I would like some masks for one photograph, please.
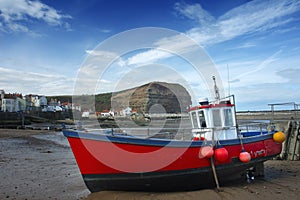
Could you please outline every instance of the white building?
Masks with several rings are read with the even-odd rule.
[[[123,110],[122,111],[123,116],[130,116],[132,111],[133,110],[129,107],[128,107]]]
[[[3,98],[1,102],[1,110],[5,112],[14,112],[23,111],[25,110],[25,106],[26,104],[25,100],[22,99],[18,97],[16,98]]]
[[[40,103],[38,103],[40,107],[42,107],[47,106],[47,102],[48,104],[47,99],[45,96],[39,96],[38,102]]]
[[[5,91],[4,90],[0,90],[0,99],[4,99]]]
[[[25,97],[27,105],[27,109],[30,110],[39,110],[40,108],[43,109],[47,107],[48,101],[47,103],[47,98],[45,96],[35,95],[29,94],[31,95],[26,95]]]
[[[15,112],[15,99],[2,99],[2,105],[1,110],[5,112]]]
[[[2,110],[2,99],[4,99],[5,91],[1,89],[0,92],[0,110]]]
[[[33,105],[33,106],[38,107],[48,106],[47,105],[47,98],[45,96],[33,95],[31,97],[31,101]]]

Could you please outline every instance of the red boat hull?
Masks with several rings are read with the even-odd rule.
[[[93,192],[104,190],[132,190],[155,191],[167,191],[192,190],[214,186],[214,182],[213,175],[209,158],[199,156],[199,151],[205,144],[201,141],[175,141],[156,139],[144,139],[129,137],[83,133],[64,130],[65,137],[67,136],[81,173],[86,184],[90,191]],[[213,158],[219,180],[221,184],[238,176],[247,169],[263,162],[277,155],[281,152],[281,144],[274,142],[271,134],[264,135],[246,138],[242,140],[245,150],[251,154],[251,162],[244,163],[239,160],[239,155],[242,150],[240,140],[236,140],[220,141],[220,143],[228,152],[228,159],[221,163]]]

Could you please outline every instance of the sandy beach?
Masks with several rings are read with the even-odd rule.
[[[35,130],[24,130],[0,129],[0,166],[1,170],[0,177],[0,199],[55,199],[64,200],[83,199],[87,200],[106,199],[124,199],[161,200],[176,199],[180,200],[187,199],[191,200],[202,199],[208,200],[212,199],[216,200],[220,199],[224,200],[235,199],[265,199],[275,200],[288,199],[298,199],[300,184],[300,161],[290,161],[270,160],[265,163],[265,177],[256,179],[251,183],[242,180],[226,185],[221,185],[222,192],[210,189],[186,192],[159,193],[141,192],[105,191],[91,194],[86,188],[79,171],[75,160],[66,140],[60,132],[54,132]]]
[[[129,200],[133,199],[138,200],[140,199],[145,200],[195,200],[203,199],[208,200],[230,200],[234,199],[253,200],[253,199],[260,200],[280,200],[285,199],[294,200],[299,199],[300,173],[299,174],[300,165],[300,161],[285,161],[274,160],[270,161],[267,161],[265,165],[265,178],[260,178],[249,184],[245,181],[239,181],[225,186],[221,186],[221,192],[218,192],[214,189],[208,189],[195,191],[185,192],[161,193],[132,192],[116,192],[106,191],[90,194],[85,200],[112,199]]]
[[[54,142],[37,138],[36,136],[47,135],[57,137],[57,132],[38,131],[26,130],[0,129],[0,163],[1,173],[0,177],[1,181],[0,186],[0,199],[42,199],[64,199],[68,200],[81,199],[85,198],[89,193],[83,182],[70,148],[65,145]],[[60,139],[57,140],[59,143]]]

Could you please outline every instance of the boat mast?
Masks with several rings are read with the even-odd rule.
[[[214,82],[214,86],[215,98],[217,102],[218,103],[219,103],[220,97],[219,90],[217,86],[215,76],[212,77],[212,78]]]

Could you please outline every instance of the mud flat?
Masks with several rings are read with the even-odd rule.
[[[270,160],[265,163],[265,177],[263,178],[256,179],[251,183],[247,183],[246,181],[242,180],[229,184],[221,186],[221,193],[213,189],[207,189],[195,191],[185,192],[160,193],[140,192],[109,191],[107,191],[89,194],[86,200],[94,200],[103,199],[108,200],[112,199],[129,200],[135,199],[148,200],[197,200],[201,199],[210,200],[230,200],[234,199],[253,200],[253,199],[260,200],[280,200],[285,199],[294,200],[299,199],[300,177],[300,161],[288,161]]]
[[[57,142],[48,140],[38,139],[44,136],[56,138],[60,134],[56,132],[25,130],[0,129],[0,167],[1,171],[0,176],[0,199],[26,199],[30,200],[61,199],[72,200],[85,198],[89,193],[85,186],[78,169],[70,148],[59,138]]]
[[[230,200],[234,199],[279,200],[286,199],[293,200],[299,199],[300,181],[300,161],[290,161],[270,160],[265,163],[265,177],[256,179],[251,183],[241,180],[221,186],[222,192],[218,192],[213,189],[209,189],[186,192],[161,193],[143,192],[105,191],[91,194],[86,188],[82,179],[75,160],[66,140],[60,132],[55,132],[31,130],[12,130],[0,129],[0,167],[1,171],[0,176],[0,199],[33,199],[37,200],[54,199],[64,200],[83,199],[87,200],[108,199],[133,200],[131,199],[152,200],[194,200],[203,199],[207,200],[214,199]]]

